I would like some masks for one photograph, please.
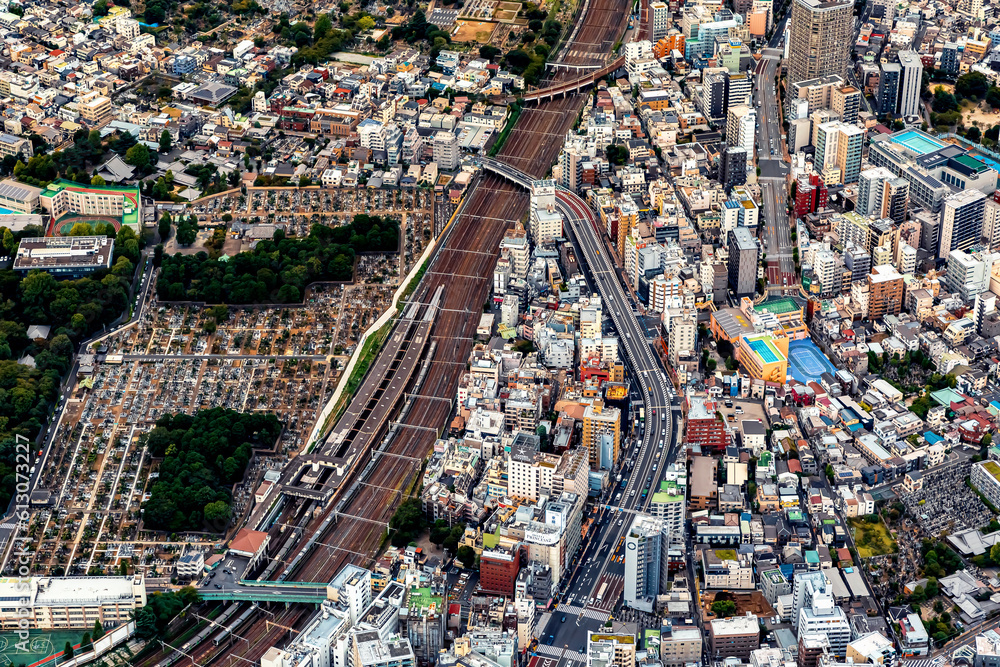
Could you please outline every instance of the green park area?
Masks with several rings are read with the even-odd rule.
[[[858,555],[862,558],[866,558],[894,553],[897,549],[896,545],[885,525],[877,516],[873,516],[874,521],[869,521],[867,517],[856,517],[848,519],[848,523],[851,528]]]

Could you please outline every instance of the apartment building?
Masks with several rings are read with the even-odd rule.
[[[868,293],[868,318],[874,320],[880,318],[885,315],[890,314],[895,315],[901,311],[904,292],[904,284],[902,275],[891,265],[881,265],[875,267],[867,277]]]
[[[620,428],[621,416],[619,408],[605,405],[602,400],[596,400],[584,410],[581,446],[589,448],[591,468],[597,469],[601,467],[601,442],[602,436],[608,435],[611,440],[613,462],[618,460],[620,448]]]
[[[709,622],[708,633],[710,656],[716,660],[732,657],[748,660],[752,651],[760,648],[759,633],[759,623],[757,617],[749,613],[745,616],[740,616],[723,619],[714,619]]]

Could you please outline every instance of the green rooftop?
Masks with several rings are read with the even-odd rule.
[[[768,299],[759,305],[753,307],[755,311],[766,311],[776,315],[780,315],[800,310],[800,307],[793,297],[782,297],[780,298]]]
[[[410,589],[408,604],[409,609],[431,608],[432,606],[439,610],[442,610],[443,598],[439,596],[432,595],[430,587]]]
[[[977,173],[980,173],[984,171],[988,168],[983,162],[968,154],[963,154],[952,158],[951,159],[963,166]]]
[[[961,403],[965,401],[965,399],[963,395],[949,388],[945,388],[937,391],[931,392],[930,397],[938,404],[950,408],[951,403]]]
[[[652,503],[684,502],[685,497],[684,492],[678,486],[675,481],[663,480],[660,484],[660,490],[652,494]]]
[[[993,461],[987,461],[982,464],[984,469],[992,475],[996,480],[1000,481],[1000,465],[999,465]]]

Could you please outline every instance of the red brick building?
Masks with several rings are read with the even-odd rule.
[[[499,549],[488,550],[484,549],[480,559],[480,586],[484,592],[510,597],[514,596],[515,585],[520,567],[520,551]]]
[[[729,443],[724,423],[713,415],[711,418],[697,419],[689,419],[686,439],[688,443],[699,445],[705,455],[722,452]]]

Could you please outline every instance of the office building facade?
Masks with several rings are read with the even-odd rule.
[[[976,190],[965,190],[951,194],[945,198],[942,208],[938,250],[938,258],[947,259],[950,252],[958,249],[965,250],[978,243],[982,233],[985,208],[986,193]]]
[[[729,255],[728,262],[729,284],[731,290],[737,299],[754,294],[757,275],[758,253],[758,244],[746,227],[737,227],[729,236]]]

